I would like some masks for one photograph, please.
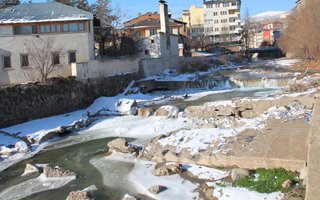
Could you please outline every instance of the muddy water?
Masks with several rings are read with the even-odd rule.
[[[108,187],[104,185],[100,172],[88,162],[93,157],[98,157],[104,155],[95,155],[95,152],[100,149],[105,149],[107,142],[115,138],[109,138],[107,139],[101,139],[82,143],[66,147],[59,148],[54,150],[47,150],[10,168],[0,173],[0,191],[6,188],[24,181],[32,177],[33,176],[21,177],[21,176],[27,163],[36,164],[50,163],[61,166],[62,168],[71,170],[77,173],[77,179],[65,186],[61,188],[35,194],[26,198],[28,200],[58,200],[66,199],[70,191],[81,190],[91,185],[95,185],[99,189],[95,193],[95,199],[121,199],[126,192],[124,189],[119,188],[117,189]],[[120,167],[129,171],[132,166],[128,165],[120,166]],[[121,174],[114,174],[114,176],[121,176]]]

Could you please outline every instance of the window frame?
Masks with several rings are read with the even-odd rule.
[[[29,54],[25,53],[21,54],[20,55],[20,64],[21,68],[26,68],[30,67],[29,56]],[[28,56],[26,57],[27,59],[27,63],[26,61],[27,65],[24,65],[25,62],[24,62],[23,58],[24,56]]]
[[[71,50],[69,51],[68,52],[68,64],[71,65],[71,63],[76,63],[77,61],[77,51],[75,50]],[[75,61],[73,62],[71,62],[71,56],[70,56],[73,52],[75,56],[74,55]]]
[[[55,66],[58,65],[59,65],[61,64],[60,59],[60,52],[56,51],[52,52],[51,51],[52,63],[51,64]],[[54,62],[56,61],[56,57],[58,62]]]
[[[156,35],[158,32],[158,30],[156,29],[150,29],[149,32],[150,36]]]
[[[11,55],[2,55],[1,58],[2,68],[4,69],[8,69],[12,68],[12,66]],[[9,66],[6,66],[5,63],[5,58],[8,57],[9,57]]]

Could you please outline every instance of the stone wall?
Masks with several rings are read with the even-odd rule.
[[[124,91],[131,81],[139,79],[138,73],[129,74],[96,79],[89,79],[85,81],[79,81],[72,77],[68,78],[54,78],[46,83],[33,83],[0,88],[0,128],[6,127],[31,120],[66,113],[85,108],[91,104],[97,98],[101,96],[114,96]]]

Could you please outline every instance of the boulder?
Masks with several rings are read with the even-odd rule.
[[[21,176],[30,175],[28,174],[37,173],[39,172],[39,169],[35,166],[30,164],[26,164],[26,166],[24,172]]]
[[[167,189],[167,187],[160,185],[156,185],[154,186],[150,186],[152,187],[148,188],[148,191],[154,194],[158,194],[163,191]]]
[[[246,110],[251,110],[253,109],[253,105],[251,100],[237,100],[236,102],[235,100],[235,104],[237,108],[240,112],[242,112]]]
[[[139,108],[138,111],[138,116],[143,117],[148,117],[152,115],[153,113],[153,109],[151,108]]]
[[[167,164],[163,164],[159,166],[156,166],[154,170],[151,172],[156,176],[169,176],[174,174],[181,173],[182,171],[182,166],[178,164],[171,164],[165,165]]]
[[[287,189],[291,188],[293,186],[293,182],[289,179],[286,180],[286,181],[282,183],[282,188]]]
[[[250,119],[254,118],[258,116],[255,111],[251,110],[247,110],[242,112],[241,111],[241,115],[243,118]]]
[[[48,165],[49,166],[45,166],[43,170],[43,175],[48,178],[52,178],[69,177],[73,177],[77,175],[73,172],[68,170],[65,170],[57,166],[55,167]]]
[[[232,169],[231,173],[231,177],[233,181],[235,181],[246,177],[250,175],[250,170],[242,168],[236,168]]]
[[[27,152],[28,151],[29,151],[28,145],[23,141],[20,141],[15,144],[15,148],[18,152],[23,153]]]
[[[179,108],[175,107],[177,106],[170,105],[166,105],[168,106],[163,106],[156,110],[157,111],[153,114],[156,116],[163,116],[169,118],[177,118],[179,113]]]
[[[35,144],[40,144],[44,142],[59,136],[58,131],[49,131],[51,132],[43,133],[38,135],[32,136],[34,135],[28,135],[27,138],[30,143]]]
[[[74,191],[70,192],[67,198],[67,200],[93,200],[94,198],[93,191],[97,190],[96,186],[94,185],[93,185],[89,187],[84,189],[81,191]]]
[[[93,200],[93,198],[88,192],[82,191],[73,191],[71,192],[70,192],[66,200]]]
[[[119,138],[114,140],[113,140],[109,142],[108,143],[107,145],[109,149],[109,152],[113,152],[128,153],[137,153],[138,151],[139,150],[129,145],[127,141],[123,138]]]
[[[235,107],[228,105],[217,105],[219,106],[215,107],[215,111],[217,116],[229,116],[234,115],[236,114],[236,110]]]

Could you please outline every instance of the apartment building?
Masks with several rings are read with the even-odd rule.
[[[195,38],[204,33],[204,9],[201,7],[196,7],[195,5],[191,5],[189,9],[190,10],[184,10],[183,13],[183,20],[186,24],[187,22],[187,26],[190,36],[193,38]]]
[[[214,43],[221,43],[219,44],[232,43],[237,44],[241,43],[241,38],[242,32],[240,14],[241,0],[203,0],[204,12],[204,31],[207,36],[209,36],[209,40]]]

